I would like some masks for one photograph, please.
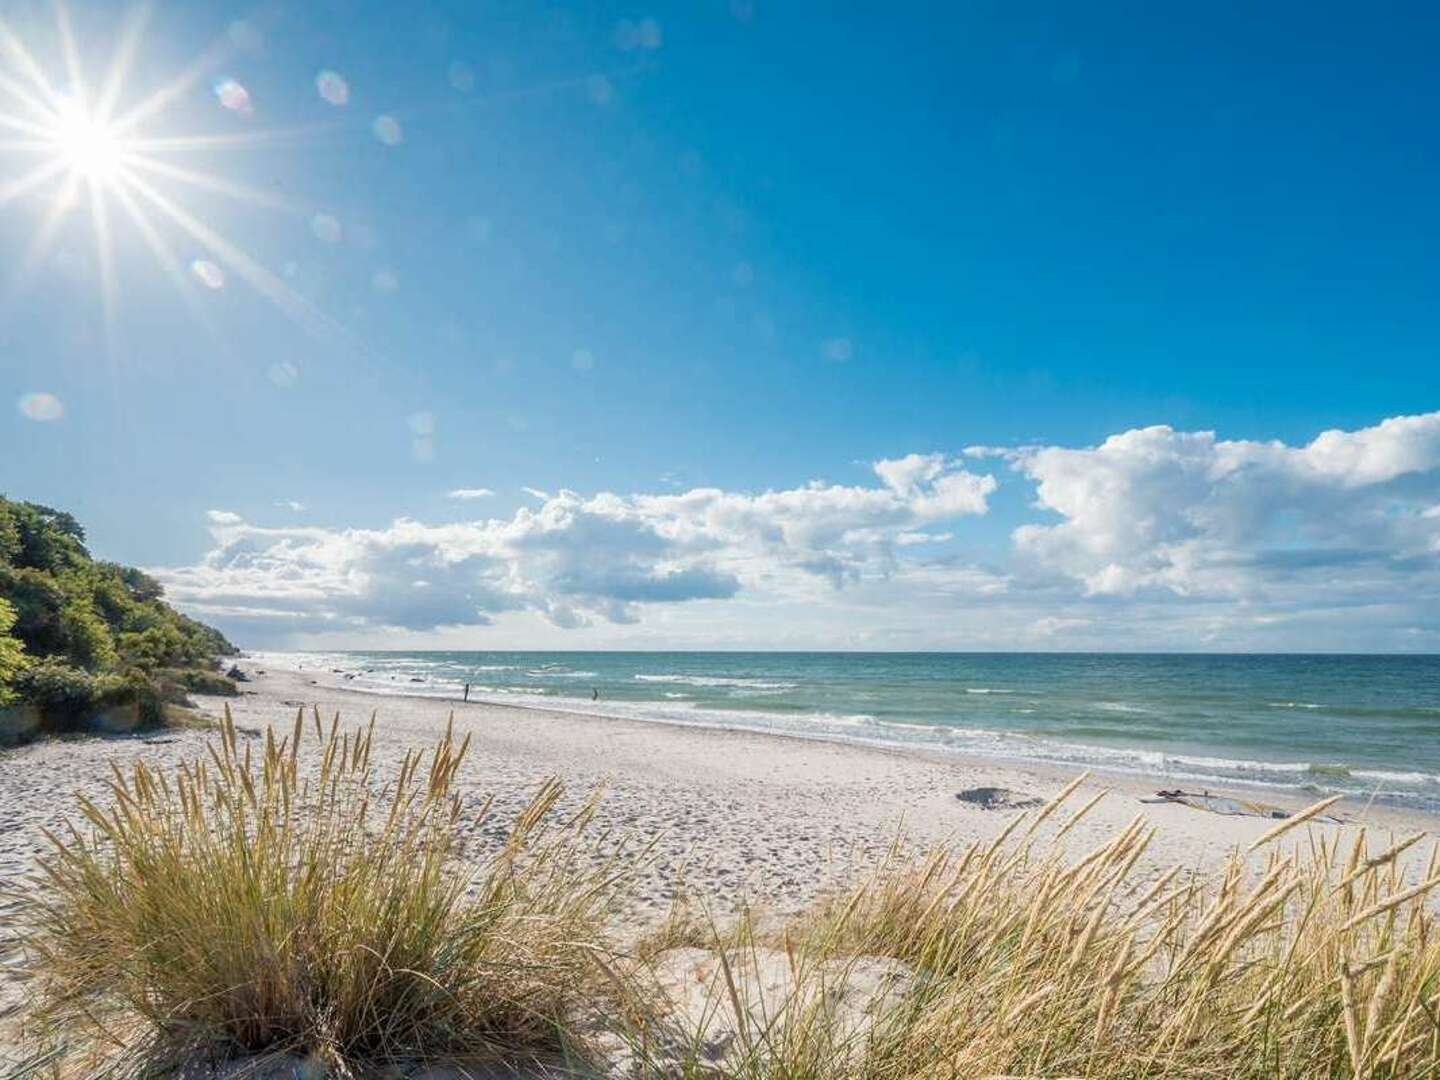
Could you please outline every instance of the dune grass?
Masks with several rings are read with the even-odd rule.
[[[621,953],[606,921],[635,863],[622,853],[597,861],[587,813],[555,822],[558,785],[547,784],[516,823],[503,850],[468,869],[458,839],[463,812],[454,781],[466,750],[448,734],[430,754],[408,756],[398,776],[379,784],[369,763],[373,728],[350,732],[298,721],[252,756],[227,718],[210,758],[165,778],[141,766],[113,781],[113,807],[81,803],[82,826],[55,840],[48,892],[29,901],[31,959],[45,980],[41,1016],[52,1030],[88,1031],[100,1057],[119,1048],[147,1063],[283,1049],[306,1053],[337,1072],[370,1075],[382,1063],[477,1055],[508,1060],[561,1049],[604,1070],[624,1058],[628,1075],[763,1080],[890,1080],[903,1077],[1402,1078],[1440,1076],[1440,928],[1429,905],[1440,867],[1418,837],[1373,842],[1364,834],[1310,833],[1296,817],[1206,879],[1178,866],[1161,875],[1141,871],[1156,833],[1139,818],[1091,852],[1070,852],[1065,838],[1094,803],[1071,809],[1075,784],[1038,812],[1017,816],[997,839],[961,850],[911,851],[897,843],[884,863],[844,892],[779,927],[703,917],[707,899]],[[654,989],[650,966],[679,944],[711,949],[720,960],[712,1010],[733,1020],[730,1048],[717,1056]],[[850,969],[878,958],[899,961],[913,977],[862,1025],[836,1003]],[[755,1007],[745,973],[762,953],[784,958],[793,992]]]
[[[760,1019],[745,1021],[751,1036],[725,1076],[746,1080],[826,1078],[1210,1078],[1427,1077],[1440,1075],[1440,936],[1427,898],[1439,882],[1436,853],[1412,868],[1422,879],[1408,885],[1399,867],[1421,835],[1372,846],[1362,831],[1344,841],[1312,840],[1281,850],[1306,815],[1298,815],[1256,844],[1258,865],[1238,852],[1214,880],[1202,880],[1178,867],[1142,884],[1134,871],[1156,834],[1140,818],[1092,852],[1067,855],[1063,837],[1093,803],[1056,820],[1073,787],[1034,816],[1019,815],[1001,838],[960,851],[907,853],[898,846],[871,876],[778,931],[700,923],[666,930],[670,940],[693,944],[709,935],[712,947],[734,955],[764,947],[784,949],[800,988]],[[918,975],[913,990],[865,1029],[843,1031],[819,983],[836,983],[835,960],[875,957],[900,959]],[[652,1075],[710,1076],[699,1057],[662,1067],[652,1055]],[[724,1008],[729,981],[716,985],[716,1008]]]
[[[140,764],[113,779],[110,808],[81,800],[82,823],[54,841],[46,867],[50,890],[29,902],[30,950],[44,983],[40,1020],[52,1031],[87,1032],[98,1051],[138,1054],[152,1070],[170,1061],[277,1051],[299,1052],[341,1074],[357,1065],[461,1055],[501,1057],[562,1048],[565,1005],[595,975],[589,954],[624,870],[586,860],[589,811],[557,824],[558,784],[546,784],[513,825],[503,849],[472,869],[459,859],[461,803],[453,784],[467,748],[448,733],[428,755],[408,754],[397,775],[381,784],[370,765],[373,727],[349,731],[300,716],[283,739],[269,731],[258,754],[242,741],[228,713],[209,757],[169,778]]]

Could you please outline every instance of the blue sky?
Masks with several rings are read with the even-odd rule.
[[[54,147],[0,148],[0,249],[8,254],[0,334],[0,483],[9,495],[65,506],[88,523],[96,552],[166,573],[174,597],[249,643],[927,647],[1436,648],[1440,506],[1436,263],[1440,17],[1431,9],[1212,5],[1182,13],[1150,5],[812,5],[720,0],[703,4],[158,4],[123,81],[118,116],[195,63],[196,79],[124,137],[156,166],[129,169],[202,230],[189,230],[134,193],[183,274],[178,288],[127,214],[114,176],[86,178],[109,213],[115,291],[108,318],[89,198],[82,193],[23,273],[16,270],[66,177],[9,193]],[[92,102],[126,24],[116,4],[71,3],[69,12]],[[6,5],[5,23],[60,94],[72,89],[51,4]],[[36,124],[24,101],[0,86],[0,115]],[[12,48],[0,68],[26,94],[28,72]],[[645,501],[715,491],[703,507]],[[0,142],[47,141],[11,124]]]

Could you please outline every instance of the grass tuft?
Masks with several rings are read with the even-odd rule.
[[[800,985],[788,1000],[772,1003],[759,1040],[716,1074],[696,1054],[679,1065],[650,1056],[650,1075],[849,1080],[976,1077],[1275,1078],[1405,1078],[1440,1076],[1440,936],[1427,898],[1440,883],[1435,853],[1418,883],[1408,884],[1397,856],[1417,842],[1414,836],[1373,853],[1363,831],[1346,843],[1321,839],[1256,866],[1235,854],[1213,882],[1182,875],[1178,868],[1145,883],[1134,872],[1155,834],[1139,818],[1107,842],[1077,858],[1056,844],[1037,850],[1031,829],[1014,842],[924,853],[894,852],[876,872],[763,942],[786,950]],[[821,1000],[817,979],[835,979],[834,964],[877,958],[901,960],[916,976],[911,993],[889,1005],[885,1017],[839,1046],[836,1018],[822,1010],[794,1011],[790,1002]],[[728,926],[711,947],[729,948],[738,931]]]
[[[514,824],[502,851],[470,870],[458,859],[462,805],[453,788],[467,748],[449,732],[428,754],[408,754],[397,774],[382,784],[370,763],[374,725],[349,731],[300,714],[283,738],[270,729],[258,747],[242,739],[227,711],[210,756],[167,776],[140,763],[112,780],[109,808],[81,799],[82,822],[52,840],[53,852],[44,864],[51,888],[28,902],[29,950],[44,985],[38,1019],[53,1031],[84,1032],[102,1055],[141,1055],[151,1070],[166,1062],[280,1051],[303,1054],[341,1075],[363,1064],[435,1059],[455,1055],[503,1058],[562,1048],[566,1006],[595,973],[588,954],[625,873],[616,866],[593,868],[584,834],[590,812],[556,823],[560,785],[547,782]]]

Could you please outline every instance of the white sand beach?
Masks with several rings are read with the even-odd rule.
[[[239,664],[250,676],[238,698],[198,698],[201,708],[216,715],[228,704],[239,727],[253,739],[269,724],[288,731],[298,707],[317,706],[327,720],[337,712],[351,725],[377,714],[374,758],[382,774],[394,773],[406,751],[432,744],[453,714],[456,731],[472,741],[458,781],[467,806],[476,810],[466,842],[477,855],[504,835],[510,821],[544,780],[557,776],[566,786],[565,810],[577,808],[597,789],[602,792],[594,829],[652,849],[627,915],[630,927],[657,921],[678,892],[692,888],[722,917],[746,903],[773,917],[795,912],[884,855],[898,838],[917,845],[960,844],[995,836],[1015,817],[1014,809],[986,809],[956,798],[958,792],[985,785],[1048,800],[1077,774],[938,751],[900,749],[517,707],[357,692],[330,673],[283,671],[249,660]],[[44,833],[75,817],[77,792],[104,803],[111,770],[139,760],[166,770],[202,754],[210,734],[201,730],[171,730],[148,735],[54,739],[0,752],[0,889],[44,888],[34,860],[48,847]],[[1069,849],[1081,853],[1141,815],[1159,831],[1136,871],[1141,883],[1177,863],[1202,872],[1276,825],[1271,820],[1213,814],[1178,805],[1141,803],[1156,787],[1135,776],[1094,774],[1074,796],[1074,807],[1101,790],[1109,792],[1071,834]],[[1337,806],[1345,824],[1305,824],[1294,837],[1349,835],[1363,827],[1380,836],[1440,831],[1437,818],[1356,803]],[[0,973],[0,1025],[18,1014],[27,994],[12,953]],[[480,820],[479,809],[493,796],[492,813]],[[1428,857],[1428,845],[1418,845],[1415,858]],[[1239,797],[1258,797],[1254,790],[1236,789]]]
[[[914,750],[621,719],[511,706],[356,692],[330,673],[285,671],[242,660],[251,677],[238,699],[197,698],[203,709],[216,715],[228,700],[238,725],[256,732],[271,723],[287,731],[299,704],[354,725],[377,713],[376,759],[383,774],[397,767],[405,751],[432,743],[453,713],[456,731],[472,740],[459,783],[474,808],[493,795],[493,812],[473,832],[477,849],[501,836],[508,822],[545,778],[556,776],[566,784],[568,805],[577,806],[596,788],[603,789],[595,828],[629,836],[636,846],[653,845],[653,861],[640,880],[633,913],[640,918],[665,911],[676,889],[691,885],[719,905],[752,901],[780,914],[800,909],[846,875],[881,858],[898,836],[918,844],[963,844],[998,834],[1015,811],[983,808],[956,799],[957,792],[985,785],[1048,799],[1078,774],[1056,769],[990,760],[948,751]],[[46,846],[42,831],[73,815],[76,791],[103,800],[111,767],[139,759],[168,768],[202,753],[207,735],[197,731],[169,731],[155,735],[44,741],[0,754],[0,883],[14,885]],[[1104,788],[1110,792],[1073,832],[1069,844],[1081,852],[1141,814],[1160,831],[1140,867],[1156,873],[1176,863],[1203,870],[1273,827],[1274,821],[1209,813],[1182,806],[1140,803],[1166,780],[1095,772],[1077,794],[1075,804]],[[1363,826],[1381,835],[1440,830],[1437,817],[1346,800],[1336,808],[1347,824],[1306,826],[1318,834],[1348,833]],[[1303,805],[1237,786],[1232,795]]]

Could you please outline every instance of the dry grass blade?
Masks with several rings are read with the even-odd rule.
[[[40,1018],[66,1033],[89,1032],[92,1047],[110,1046],[155,1063],[196,1054],[231,1054],[299,1047],[341,1072],[354,1063],[477,1053],[500,1056],[562,1046],[565,1010],[597,973],[588,951],[598,940],[624,874],[592,855],[583,820],[551,827],[550,819],[562,794],[558,784],[547,783],[520,816],[501,855],[473,867],[458,859],[462,808],[454,788],[467,748],[448,731],[431,753],[428,773],[419,776],[415,754],[387,784],[369,766],[373,729],[323,728],[316,712],[313,736],[300,713],[283,740],[268,732],[263,753],[253,758],[227,714],[211,757],[166,779],[140,766],[115,778],[116,811],[81,806],[92,832],[56,841],[45,866],[53,888],[28,902],[28,952],[43,977]],[[369,809],[376,802],[389,802],[382,817]]]
[[[1318,802],[1297,813],[1266,832],[1250,844],[1248,850],[1252,852],[1283,835],[1302,824],[1321,814],[1339,801],[1344,796],[1334,795]]]

